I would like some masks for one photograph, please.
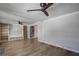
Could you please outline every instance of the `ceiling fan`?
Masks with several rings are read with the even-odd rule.
[[[20,21],[18,21],[18,24],[22,25],[22,22]]]
[[[27,12],[34,11],[41,11],[47,16],[49,16],[48,12],[45,10],[47,9],[53,4],[55,3],[40,3],[40,7],[41,7],[43,8],[39,9],[27,10]]]

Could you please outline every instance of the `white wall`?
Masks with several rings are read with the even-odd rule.
[[[39,36],[39,41],[44,42],[48,44],[49,44],[60,47],[66,49],[77,52],[79,53],[79,12],[74,12],[76,13],[72,13],[58,17],[49,19],[43,22],[38,23],[39,27],[39,28],[38,31],[39,29],[38,36],[39,34],[38,38]]]
[[[10,27],[10,37],[23,37],[23,26],[19,24],[11,24]]]
[[[19,39],[10,39],[12,38],[16,38],[16,37],[20,38],[19,37],[23,38],[23,26],[19,24],[10,24],[9,27],[9,40],[7,41],[17,40]]]

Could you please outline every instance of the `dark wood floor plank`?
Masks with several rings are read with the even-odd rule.
[[[8,56],[79,56],[79,54],[74,52],[71,52],[67,50],[63,49],[53,46],[43,43],[39,42],[38,41],[37,39],[33,39],[29,40],[31,39],[28,39],[24,40],[19,40],[15,41],[5,42],[0,45],[0,48],[4,48],[4,50],[3,55]]]

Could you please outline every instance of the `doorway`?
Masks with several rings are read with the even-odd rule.
[[[32,26],[30,26],[30,38],[36,38],[37,40],[38,36],[38,26],[36,25]]]
[[[35,27],[34,26],[30,26],[30,38],[34,38],[35,31]]]
[[[27,26],[23,26],[23,33],[24,39],[27,39],[27,34],[28,36],[27,31]]]

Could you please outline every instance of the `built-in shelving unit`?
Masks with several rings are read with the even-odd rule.
[[[9,29],[9,25],[7,24],[0,23],[0,41],[8,41]]]

